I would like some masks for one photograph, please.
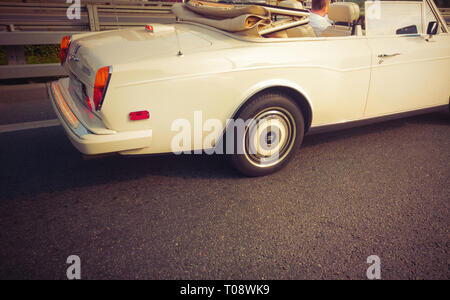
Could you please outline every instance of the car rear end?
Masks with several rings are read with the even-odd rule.
[[[113,65],[103,65],[101,59],[97,59],[99,54],[84,46],[81,38],[66,36],[61,41],[60,59],[69,76],[51,83],[49,87],[49,95],[56,113],[72,144],[81,152],[89,155],[105,153],[118,152],[125,150],[145,148],[150,146],[152,137],[152,131],[148,129],[134,131],[118,132],[112,128],[108,128],[104,121],[105,117],[102,113],[102,106],[111,92],[109,88],[114,79]]]

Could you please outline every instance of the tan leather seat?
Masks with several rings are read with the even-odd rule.
[[[330,4],[328,14],[329,19],[335,22],[340,24],[345,23],[347,25],[333,25],[329,27],[322,32],[322,37],[333,36],[349,36],[352,34],[352,30],[354,22],[358,20],[360,15],[360,10],[359,6],[355,3],[351,2],[338,2],[336,3]]]

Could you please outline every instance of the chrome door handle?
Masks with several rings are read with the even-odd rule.
[[[395,53],[391,54],[379,54],[378,56],[379,58],[383,58],[394,57],[400,55],[400,53]]]

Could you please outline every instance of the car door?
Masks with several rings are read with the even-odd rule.
[[[436,17],[434,9],[427,1],[376,1],[374,2],[366,2],[366,22],[368,43],[372,53],[372,59],[371,80],[365,112],[365,117],[371,117],[425,108],[444,104],[448,104],[450,92],[449,86],[450,70],[450,41],[447,27],[440,25],[439,34],[429,39],[426,30],[429,21],[441,21]]]

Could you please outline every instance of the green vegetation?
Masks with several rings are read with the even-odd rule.
[[[0,65],[7,65],[7,58],[5,49],[2,47],[0,47]]]
[[[36,64],[55,63],[59,63],[59,45],[32,45],[28,46],[25,46],[25,55],[27,64]]]
[[[30,45],[24,47],[26,62],[28,64],[38,64],[55,63],[59,63],[59,45]],[[0,47],[0,65],[8,65],[7,55],[4,47]]]

